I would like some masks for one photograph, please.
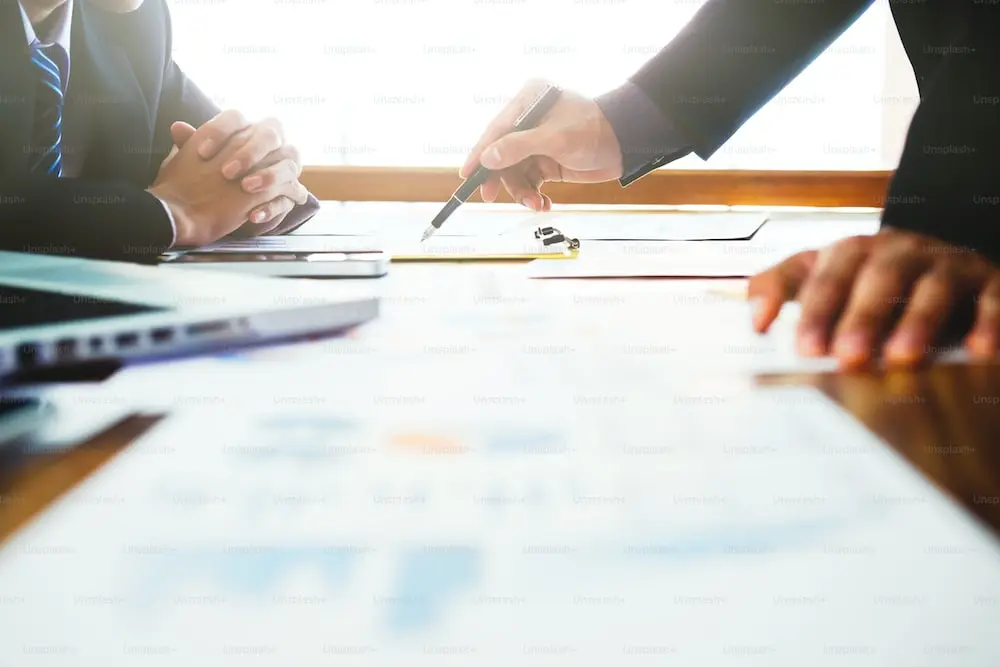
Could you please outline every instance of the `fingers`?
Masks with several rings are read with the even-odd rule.
[[[546,180],[542,174],[540,167],[536,161],[530,161],[525,174],[525,177],[529,185],[537,195],[539,199],[540,208],[538,210],[542,212],[548,212],[551,210],[552,202],[548,196],[541,192],[541,188]]]
[[[494,202],[499,194],[502,183],[499,175],[493,175],[481,186],[481,196],[484,202]]]
[[[530,157],[537,155],[544,155],[548,156],[558,152],[561,147],[562,141],[559,135],[549,132],[541,127],[507,134],[485,148],[480,156],[480,160],[483,166],[494,171],[506,169],[515,165]]]
[[[308,202],[309,194],[308,190],[297,180],[279,187],[277,192],[291,200],[298,205],[304,205]]]
[[[195,135],[197,131],[195,127],[185,122],[178,121],[172,124],[170,128],[171,137],[176,147],[181,148]]]
[[[914,288],[905,312],[885,346],[883,356],[889,364],[900,366],[914,366],[926,358],[928,350],[937,339],[953,309],[957,296],[958,278],[944,264],[919,278]]]
[[[467,179],[480,164],[480,155],[484,149],[509,132],[518,118],[546,85],[546,81],[534,80],[528,82],[517,95],[490,123],[470,153],[460,171],[460,176]]]
[[[801,286],[812,269],[818,255],[817,251],[807,251],[796,254],[774,267],[752,277],[749,282],[747,298],[758,301],[753,318],[754,329],[759,333],[765,333],[778,315],[784,303],[795,298]]]
[[[252,222],[258,225],[265,225],[270,223],[272,230],[295,206],[295,202],[285,196],[279,197],[256,208],[251,212],[248,219]],[[258,233],[263,233],[265,230],[258,230]]]
[[[511,196],[514,202],[519,203],[532,210],[542,212],[551,210],[552,202],[549,197],[540,192],[540,188],[545,181],[538,164],[533,160],[529,160],[523,163],[501,172],[484,183],[481,189],[482,201],[491,202],[496,201],[501,185],[505,188]]]
[[[231,180],[241,177],[264,160],[267,156],[283,147],[285,139],[280,122],[275,119],[268,119],[251,127],[245,141],[235,146],[235,150],[228,156],[223,165],[222,172],[224,177]]]
[[[481,189],[484,201],[495,201],[502,184],[511,196],[513,201],[537,212],[546,212],[551,210],[552,200],[540,191],[541,186],[548,180],[543,173],[542,165],[535,159],[529,159],[502,172],[485,183]]]
[[[275,195],[272,199],[257,204],[248,213],[247,219],[251,222],[257,224],[264,224],[271,221],[278,215],[284,215],[296,205],[303,205],[307,203],[309,195],[308,190],[298,180],[275,187],[269,194]],[[287,205],[280,200],[287,200]]]
[[[537,156],[532,160],[534,168],[539,175],[542,182],[560,182],[565,181],[564,175],[565,169],[555,160],[546,156]]]
[[[248,193],[255,193],[298,180],[301,173],[301,165],[294,159],[286,158],[250,174],[243,178],[241,185],[244,191]]]
[[[801,311],[796,334],[796,345],[800,354],[807,356],[821,356],[827,353],[831,328],[848,299],[857,272],[867,256],[872,237],[858,237],[847,238],[826,250],[816,259],[816,265],[802,286],[799,296]]]
[[[976,319],[972,330],[966,340],[966,347],[972,356],[978,359],[993,359],[1000,348],[1000,272],[994,270],[977,298]]]
[[[538,189],[538,176],[532,177],[526,169],[516,168],[502,172],[501,177],[502,182],[514,201],[538,213],[544,209],[545,201]]]
[[[234,110],[229,110],[220,113],[214,118],[198,128],[194,138],[197,142],[198,155],[205,160],[213,159],[219,154],[233,135],[248,128],[250,125],[242,114]]]
[[[931,262],[921,248],[922,240],[912,236],[901,236],[885,243],[869,260],[859,273],[847,306],[837,328],[832,350],[844,367],[856,367],[868,363],[873,357],[881,338],[900,305],[905,303],[915,280],[929,267]]]
[[[269,185],[258,188],[254,191],[252,208],[246,216],[249,221],[256,224],[263,224],[274,220],[276,216],[283,216],[296,205],[303,205],[307,203],[309,198],[309,191],[295,178],[288,178],[288,174],[297,173],[297,168],[287,164],[289,160],[283,160],[253,175],[261,175],[266,180],[274,181]],[[282,202],[283,198],[288,203]]]

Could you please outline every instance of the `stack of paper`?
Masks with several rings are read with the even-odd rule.
[[[611,213],[604,207],[574,206],[558,206],[550,213],[534,213],[519,206],[467,204],[453,214],[439,232],[441,236],[479,237],[531,233],[536,227],[553,226],[581,240],[738,240],[751,238],[766,221],[768,214],[761,212],[704,212],[680,211],[664,207],[618,207]],[[383,239],[417,238],[441,207],[441,203],[355,203],[341,204],[327,203],[317,216],[300,230],[303,234],[376,236]]]

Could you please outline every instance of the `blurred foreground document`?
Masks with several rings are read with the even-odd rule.
[[[994,667],[1000,646],[995,620],[982,606],[1000,595],[1000,549],[991,535],[875,438],[813,389],[777,388],[748,392],[682,388],[594,404],[577,420],[553,419],[546,405],[484,403],[479,409],[422,419],[411,411],[402,386],[395,402],[383,402],[377,418],[345,405],[287,401],[254,411],[223,405],[192,407],[152,430],[0,548],[0,624],[10,640],[0,643],[0,663],[23,664],[23,654],[45,650],[46,665],[102,665],[110,647],[126,647],[115,665],[168,664],[246,665],[247,655],[294,656],[296,665],[329,665],[331,656],[352,655],[365,665],[434,665],[461,652],[463,666],[518,664],[525,654],[606,656],[610,664],[622,653],[691,656],[691,664],[721,664],[752,651],[780,667],[823,664],[834,652],[866,650],[866,664],[938,667],[941,656],[927,647],[971,647],[962,665]]]
[[[519,417],[534,407],[558,421],[619,409],[620,405],[660,404],[671,391],[692,391],[708,380],[729,387],[745,386],[755,375],[836,371],[834,358],[805,359],[795,354],[794,336],[798,305],[788,304],[767,335],[756,335],[751,326],[752,307],[737,289],[738,282],[717,281],[717,291],[689,289],[675,282],[666,291],[662,281],[590,281],[582,293],[576,281],[498,282],[490,287],[470,278],[454,282],[447,291],[430,291],[417,272],[403,285],[408,291],[384,295],[382,316],[347,337],[235,353],[214,358],[124,370],[106,383],[105,390],[154,412],[204,405],[242,405],[255,410],[282,404],[324,405],[377,417],[388,407],[427,419],[446,420],[471,411],[499,410],[503,415],[516,407]],[[941,354],[939,360],[961,363],[966,355],[960,350]],[[491,275],[486,266],[468,274]]]

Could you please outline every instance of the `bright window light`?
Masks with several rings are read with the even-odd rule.
[[[188,75],[223,108],[237,108],[252,118],[279,116],[309,165],[458,166],[487,123],[528,78],[542,77],[593,96],[617,86],[674,36],[695,13],[704,0],[171,0],[175,58]],[[867,13],[706,163],[693,156],[673,164],[671,168],[844,170],[889,169],[896,164],[899,142],[916,101],[906,64],[897,65],[899,44],[884,0]]]

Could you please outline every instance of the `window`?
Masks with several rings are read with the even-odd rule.
[[[540,76],[587,94],[598,94],[616,86],[674,36],[695,13],[703,0],[230,0],[171,0],[177,62],[222,108],[237,108],[252,117],[279,116],[309,165],[455,166],[459,165],[487,122],[527,78]],[[673,164],[674,168],[838,170],[892,169],[916,99],[912,79],[884,0],[871,9],[800,77],[754,118],[706,164],[694,156]]]

